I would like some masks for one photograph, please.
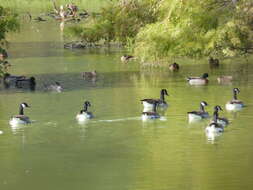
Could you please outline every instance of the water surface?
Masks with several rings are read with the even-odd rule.
[[[34,76],[37,80],[37,87],[34,92],[14,89],[4,89],[1,85],[0,98],[0,130],[4,132],[0,136],[0,189],[13,190],[42,189],[81,190],[85,189],[96,190],[173,190],[177,189],[204,190],[222,189],[226,190],[253,189],[253,153],[252,144],[253,134],[252,121],[253,72],[252,57],[247,60],[240,58],[221,61],[222,66],[218,69],[210,69],[205,60],[198,61],[186,60],[179,62],[181,69],[179,73],[171,73],[166,68],[154,69],[140,67],[138,63],[121,64],[120,60],[121,52],[114,49],[108,50],[72,51],[62,49],[63,37],[60,33],[59,23],[24,24],[19,34],[13,34],[9,36],[10,44],[9,49],[10,61],[13,65],[9,72],[18,75]],[[232,87],[238,87],[241,91],[238,97],[245,102],[248,107],[237,113],[230,113],[223,111],[222,116],[227,117],[231,123],[222,135],[211,140],[206,137],[204,130],[209,121],[191,124],[187,120],[187,112],[198,109],[200,101],[204,100],[209,103],[207,109],[211,115],[214,105],[220,105],[224,108],[225,103],[232,98]],[[147,98],[159,98],[159,90],[165,87],[169,93],[167,100],[170,106],[163,115],[164,119],[151,122],[142,122],[140,118],[142,110],[140,99]],[[34,122],[30,125],[18,128],[11,128],[8,123],[10,117],[18,112],[18,104],[25,101],[32,106],[24,111]],[[89,122],[81,125],[76,122],[75,115],[81,110],[84,100],[89,100],[92,105],[91,110],[96,117]],[[207,71],[210,76],[210,82],[208,86],[198,87],[189,86],[185,80],[186,76],[199,75]],[[44,92],[43,85],[52,83],[57,80],[63,85],[64,91],[60,93]],[[81,72],[95,70],[99,73],[97,81],[84,81],[81,76]],[[218,75],[234,75],[235,81],[229,85],[219,85],[216,80]]]

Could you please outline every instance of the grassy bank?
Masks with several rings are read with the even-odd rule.
[[[51,0],[0,0],[0,5],[4,7],[9,7],[7,8],[16,9],[14,10],[21,13],[29,11],[33,13],[37,13],[49,11],[53,9],[53,1]],[[77,5],[80,9],[84,9],[90,11],[98,11],[100,7],[101,7],[106,4],[109,0],[71,0],[73,1],[67,0],[55,0],[57,6],[64,5],[71,2]]]

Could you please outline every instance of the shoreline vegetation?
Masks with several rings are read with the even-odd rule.
[[[0,0],[0,5],[3,7],[12,9],[19,13],[24,13],[28,12],[33,14],[34,13],[43,13],[52,11],[53,3],[57,4],[58,6],[63,5],[65,5],[72,2],[76,4],[81,10],[84,9],[90,11],[97,11],[102,7],[106,5],[109,0],[72,0],[74,1],[66,0]]]
[[[70,2],[78,7],[78,16],[86,12],[85,20],[81,21],[80,17],[65,18],[65,22],[69,21],[73,18],[74,23],[64,29],[64,34],[66,38],[73,41],[65,44],[64,48],[95,48],[115,46],[127,48],[130,53],[143,64],[148,65],[162,65],[176,59],[184,57],[193,58],[197,58],[212,57],[221,59],[239,56],[246,56],[253,53],[253,0],[207,0],[203,1],[195,0],[95,0],[91,2],[86,0],[82,1]],[[29,11],[49,13],[56,9],[61,16],[60,7],[68,14],[67,4],[71,1],[65,0],[47,0],[43,1],[33,0],[22,0],[22,5],[18,10],[24,13],[25,8]],[[4,6],[10,7],[16,10],[20,0],[12,0],[6,1],[0,0]],[[64,22],[64,16],[60,19]],[[54,13],[53,18],[57,19]],[[38,21],[42,21],[40,17]]]
[[[9,32],[13,31],[17,31],[19,28],[19,23],[17,17],[18,15],[7,8],[4,8],[0,6],[0,76],[1,78],[8,69],[9,66],[10,68],[10,64],[6,59],[8,58],[8,54],[5,48],[6,48],[7,43],[6,38],[6,34]]]
[[[121,43],[133,52],[133,53],[142,63],[161,63],[173,58],[184,57],[196,58],[207,57],[214,57],[225,58],[248,55],[253,53],[253,2],[250,0],[208,0],[204,1],[192,0],[185,1],[181,0],[143,0],[139,1],[133,0],[119,0],[108,4],[100,9],[98,16],[90,18],[83,24],[76,26],[70,27],[66,33],[70,36],[77,37],[84,42],[91,43]]]

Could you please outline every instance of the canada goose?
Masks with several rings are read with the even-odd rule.
[[[96,78],[97,77],[97,73],[95,69],[94,71],[88,72],[84,72],[82,73],[82,77],[85,79],[89,79]]]
[[[212,57],[209,58],[209,63],[210,67],[218,67],[219,65],[219,60],[217,59],[215,59]]]
[[[84,109],[80,110],[80,114],[79,112],[76,116],[76,119],[81,122],[86,121],[88,119],[89,119],[93,118],[93,114],[90,112],[88,112],[88,107],[92,106],[91,105],[89,101],[85,101],[84,104]]]
[[[151,120],[160,118],[160,116],[157,112],[157,110],[158,102],[156,102],[155,101],[154,106],[152,111],[145,112],[147,111],[142,112],[142,120],[145,120],[143,121],[147,120]]]
[[[231,76],[221,76],[217,78],[218,83],[220,84],[224,84],[231,83],[231,82],[233,79],[233,77]]]
[[[155,105],[155,103],[157,107],[162,108],[167,108],[168,106],[168,105],[165,100],[165,95],[169,96],[168,95],[167,91],[166,89],[162,89],[160,92],[160,99],[142,99],[141,101],[144,107],[144,110],[150,110],[154,109]]]
[[[207,74],[209,73],[205,73],[201,76],[203,77],[188,77],[187,80],[188,81],[190,85],[206,85],[208,83],[208,79],[207,79],[209,75]]]
[[[55,82],[55,84],[47,85],[43,85],[45,86],[45,90],[50,91],[58,92],[62,92],[63,89],[60,83],[59,82]]]
[[[205,118],[208,118],[209,116],[208,112],[205,111],[204,107],[208,105],[205,101],[201,101],[203,102],[200,102],[200,110],[198,111],[194,111],[188,112],[189,123],[190,122],[197,121],[201,120]]]
[[[237,94],[241,91],[237,88],[234,88],[233,91],[233,99],[230,101],[226,103],[226,109],[230,111],[236,111],[241,109],[245,106],[243,102],[237,99]]]
[[[218,116],[216,110],[213,115],[213,121],[207,126],[205,130],[206,130],[207,133],[219,133],[224,131],[224,127],[222,125],[218,124],[217,119],[219,118],[217,118]]]
[[[24,115],[24,108],[28,107],[30,106],[26,103],[21,103],[19,109],[19,115],[16,115],[11,118],[9,122],[10,125],[26,124],[27,124],[31,123],[30,119],[28,119],[30,118]]]
[[[169,65],[169,70],[174,71],[178,71],[179,69],[179,64],[178,64],[174,62],[174,63]]]
[[[15,85],[16,85],[17,88],[22,88],[26,89],[28,88],[32,90],[34,90],[36,85],[36,82],[34,77],[30,77],[29,79],[19,79],[17,80]]]
[[[128,55],[123,55],[122,57],[121,55],[121,60],[122,62],[126,62],[131,60],[134,59],[134,56]]]
[[[219,111],[223,111],[223,109],[218,105],[214,107],[214,114],[215,114],[217,119],[217,123],[223,127],[227,126],[229,123],[228,119],[224,118],[220,118],[218,114]]]

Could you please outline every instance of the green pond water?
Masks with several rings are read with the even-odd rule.
[[[181,70],[177,73],[170,72],[165,68],[157,69],[141,68],[138,63],[121,64],[120,57],[123,53],[116,49],[89,50],[66,50],[62,49],[63,37],[60,31],[58,22],[23,24],[20,33],[8,35],[11,66],[10,73],[17,75],[35,76],[37,83],[35,92],[11,88],[5,90],[1,84],[0,91],[0,129],[3,133],[0,137],[0,190],[7,190],[143,190],[209,190],[220,189],[224,190],[253,189],[253,183],[253,74],[253,59],[239,59],[223,60],[219,69],[210,69],[206,60],[201,61],[181,60]],[[221,115],[228,118],[231,123],[220,136],[211,139],[206,136],[205,129],[209,121],[192,124],[188,123],[187,112],[198,109],[200,101],[204,100],[208,102],[207,110],[211,114],[215,105],[220,105],[224,108],[225,103],[232,98],[232,87],[238,87],[241,91],[239,98],[244,101],[247,106],[242,111],[235,113],[230,113],[224,110]],[[166,87],[169,94],[167,101],[170,106],[163,115],[163,119],[151,122],[143,122],[141,118],[142,106],[139,99],[148,98],[159,98],[159,90]],[[9,126],[9,118],[18,112],[18,107],[21,102],[26,102],[32,106],[24,111],[34,123],[23,127],[13,128]],[[76,114],[81,110],[84,100],[88,100],[92,103],[91,110],[95,117],[86,124],[79,124],[75,119]],[[193,75],[199,75],[208,71],[210,82],[207,86],[199,87],[189,86],[184,78]],[[61,93],[45,92],[42,84],[49,84],[55,81],[60,82],[65,90]],[[81,76],[81,72],[97,70],[98,76],[97,81],[84,81]],[[218,84],[216,78],[221,75],[232,75],[235,79],[232,84],[224,85]]]

